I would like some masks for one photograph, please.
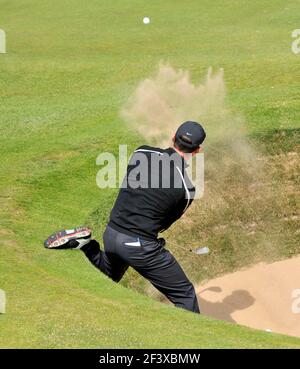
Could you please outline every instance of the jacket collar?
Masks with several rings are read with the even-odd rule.
[[[164,151],[170,155],[176,154],[178,158],[178,160],[181,160],[181,164],[182,164],[184,168],[188,168],[189,166],[189,165],[184,158],[185,157],[183,157],[172,147],[170,147],[168,148]]]

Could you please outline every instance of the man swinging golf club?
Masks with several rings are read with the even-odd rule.
[[[97,241],[91,238],[91,229],[84,227],[80,227],[70,230],[64,230],[54,234],[47,239],[44,244],[47,249],[81,249],[93,265],[113,280],[118,282],[130,266],[147,279],[176,306],[196,313],[200,313],[195,291],[193,286],[172,254],[164,248],[165,242],[164,238],[158,238],[158,234],[171,226],[187,210],[194,198],[195,190],[186,173],[187,164],[186,159],[200,151],[200,147],[206,136],[204,129],[199,123],[188,121],[181,124],[173,138],[173,148],[163,149],[147,146],[142,146],[135,150],[129,162],[126,174],[110,216],[109,222],[103,235],[104,251],[101,250]]]

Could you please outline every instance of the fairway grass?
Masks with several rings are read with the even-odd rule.
[[[186,312],[160,303],[109,280],[90,265],[79,251],[53,252],[42,248],[44,238],[57,229],[83,224],[90,219],[97,219],[98,226],[93,232],[99,240],[118,190],[114,189],[100,190],[96,185],[96,158],[99,153],[106,151],[118,154],[118,144],[128,144],[130,150],[143,143],[143,139],[125,125],[119,116],[119,111],[139,81],[152,74],[161,60],[169,62],[176,68],[189,69],[193,78],[198,79],[205,74],[209,66],[224,68],[228,94],[228,105],[245,117],[249,134],[273,137],[273,130],[299,130],[300,113],[299,104],[299,57],[290,53],[291,31],[299,26],[298,5],[292,1],[240,1],[217,2],[191,0],[186,2],[172,0],[144,2],[136,1],[60,1],[42,2],[35,0],[20,1],[12,0],[1,5],[1,27],[7,34],[7,54],[0,54],[0,131],[1,135],[0,220],[0,286],[7,294],[7,313],[0,315],[0,347],[61,348],[87,347],[152,348],[183,348],[218,347],[259,348],[300,347],[300,339],[257,331]],[[151,17],[151,24],[146,26],[141,22],[144,16]]]

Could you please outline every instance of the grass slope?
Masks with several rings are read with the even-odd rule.
[[[198,316],[161,304],[112,282],[92,268],[79,252],[46,252],[41,246],[43,238],[55,229],[82,223],[100,206],[99,219],[101,227],[95,231],[99,238],[116,194],[115,190],[100,191],[95,184],[97,169],[95,162],[97,154],[104,151],[117,152],[119,143],[128,143],[131,149],[142,141],[119,120],[118,111],[138,81],[152,73],[161,59],[168,60],[173,66],[190,69],[194,78],[202,76],[209,66],[225,68],[230,104],[247,117],[250,132],[299,127],[300,110],[295,97],[300,85],[295,78],[298,58],[290,52],[290,32],[297,27],[297,4],[292,1],[227,2],[225,8],[222,1],[170,1],[83,1],[76,0],[43,2],[34,0],[1,1],[1,25],[7,35],[7,54],[0,55],[0,86],[1,174],[0,181],[1,199],[0,287],[7,292],[8,313],[0,316],[0,347],[300,347],[298,339],[260,332]],[[144,26],[140,20],[145,14],[153,20],[149,26]]]

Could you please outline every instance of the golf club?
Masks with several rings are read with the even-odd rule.
[[[209,248],[205,246],[205,247],[194,248],[192,249],[188,249],[183,246],[181,246],[173,242],[169,241],[166,242],[168,243],[184,250],[187,251],[191,252],[198,255],[204,255],[209,253]]]

